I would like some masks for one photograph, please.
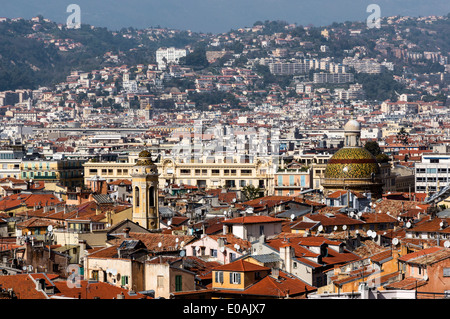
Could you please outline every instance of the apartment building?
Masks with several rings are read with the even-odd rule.
[[[254,158],[247,156],[204,156],[193,159],[188,159],[181,157],[164,157],[156,164],[159,174],[159,183],[160,187],[171,184],[182,184],[196,186],[202,188],[213,189],[222,187],[234,189],[241,189],[249,184],[264,189],[265,194],[273,194],[273,164],[271,159],[267,158]],[[137,159],[137,155],[130,155],[128,162],[93,162],[91,161],[84,163],[84,184],[89,185],[89,179],[94,176],[98,176],[105,179],[108,183],[120,179],[131,179],[130,173]]]
[[[274,63],[269,63],[269,69],[272,74],[290,75],[295,74],[304,74],[308,72],[309,72],[309,64],[302,62],[276,62]]]
[[[1,148],[0,149],[0,178],[8,178],[6,177],[20,178],[20,163],[22,162],[22,158],[24,154],[23,150],[22,150],[21,146],[6,146]]]
[[[20,164],[20,178],[24,180],[31,180],[58,183],[64,187],[68,187],[70,189],[81,186],[83,182],[83,161],[75,160],[40,160],[23,160]]]
[[[184,49],[179,49],[172,47],[169,48],[159,48],[156,52],[156,61],[160,70],[165,69],[166,67],[169,63],[173,63],[178,64],[180,58],[186,56],[188,52]]]
[[[322,73],[314,73],[313,79],[314,83],[344,83],[353,82],[354,80],[354,74],[350,73],[324,73],[320,72]]]
[[[450,153],[432,153],[428,154],[423,154],[421,163],[415,163],[415,191],[419,193],[431,192],[435,192],[445,186],[449,185],[450,177]]]

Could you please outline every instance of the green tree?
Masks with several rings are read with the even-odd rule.
[[[408,145],[409,134],[403,126],[399,131],[396,136],[397,138],[402,144],[407,145]]]
[[[258,187],[253,186],[255,185],[248,185],[242,188],[242,192],[246,200],[252,200],[261,197],[260,193],[261,191],[262,190]]]
[[[379,146],[378,142],[374,141],[368,141],[364,146],[366,150],[367,150],[375,157],[381,154],[381,150]]]

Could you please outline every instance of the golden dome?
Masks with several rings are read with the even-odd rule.
[[[362,178],[367,179],[372,178],[372,175],[378,175],[380,171],[379,164],[373,155],[363,147],[345,147],[336,152],[327,163],[324,176],[326,178],[338,179],[351,178],[361,179]]]

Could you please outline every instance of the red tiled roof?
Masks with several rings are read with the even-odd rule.
[[[12,288],[18,299],[48,299],[45,293],[36,290],[36,284],[31,275],[27,274],[20,274],[18,275],[12,275],[0,276],[0,284],[4,290]]]
[[[270,268],[262,266],[245,261],[241,259],[240,259],[233,262],[217,267],[212,270],[217,271],[215,270],[225,271],[246,272],[256,271],[269,270],[270,270]]]
[[[245,289],[244,294],[265,296],[286,297],[288,296],[293,297],[304,294],[312,292],[317,290],[316,288],[307,284],[298,278],[291,275],[287,275],[285,272],[279,271],[279,275],[277,279],[269,275],[252,285],[249,288]]]
[[[74,287],[70,289],[65,281],[55,281],[54,283],[58,291],[54,296],[60,296],[72,298],[93,299],[97,297],[101,299],[116,299],[119,294],[123,295],[125,299],[153,299],[137,292],[131,296],[129,290],[121,288],[108,283],[102,282],[90,283],[85,280],[80,281],[81,288]]]
[[[268,216],[244,216],[242,217],[237,217],[232,219],[224,220],[221,222],[224,224],[249,224],[268,223],[274,223],[279,222],[279,223],[283,222],[283,219],[275,218]]]

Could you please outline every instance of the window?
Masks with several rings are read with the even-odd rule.
[[[121,276],[121,285],[124,286],[128,285],[128,276]]]
[[[444,268],[443,271],[443,277],[450,277],[450,268]]]
[[[210,256],[215,257],[217,257],[217,249],[211,249],[210,252]]]
[[[240,284],[241,282],[241,273],[236,272],[232,272],[231,274],[230,272],[230,284]]]
[[[177,292],[182,291],[182,276],[180,275],[176,275],[175,278],[175,291]]]
[[[215,271],[215,282],[218,283],[223,283],[223,272],[221,271]]]

